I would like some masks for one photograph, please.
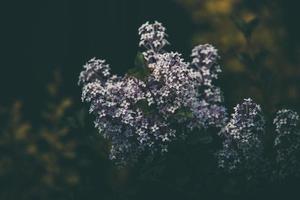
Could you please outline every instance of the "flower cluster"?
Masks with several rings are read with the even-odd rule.
[[[266,154],[265,149],[266,143],[263,136],[267,134],[266,132],[265,123],[260,106],[256,104],[250,99],[245,99],[243,103],[236,106],[232,115],[232,117],[226,126],[221,130],[220,135],[224,138],[222,148],[217,154],[219,167],[230,173],[242,173],[248,177],[246,178],[263,177],[273,180],[300,176],[300,142],[299,115],[293,111],[285,109],[278,111],[273,121],[275,128],[275,138],[270,147],[275,150],[275,159],[270,155]]]
[[[151,116],[143,113],[142,108],[139,107],[139,103],[147,99],[145,91],[146,87],[143,82],[133,77],[127,76],[123,77],[111,76],[107,80],[102,82],[98,80],[83,85],[82,100],[91,103],[90,112],[96,115],[95,126],[103,136],[111,142],[111,147],[110,158],[117,161],[120,164],[124,164],[129,160],[134,161],[145,148],[150,147],[149,150],[158,148],[165,152],[166,148],[166,144],[174,136],[174,131],[169,128],[165,122],[157,118],[159,116]],[[97,60],[93,60],[88,63],[94,66],[95,62],[103,64],[103,62]],[[100,66],[96,67],[105,69]]]
[[[160,113],[167,118],[175,114],[182,112],[182,110],[188,110],[189,115],[176,115],[176,120],[179,122],[186,122],[189,128],[199,128],[206,127],[210,125],[221,127],[226,119],[226,112],[224,107],[218,104],[223,101],[220,90],[213,90],[216,88],[206,88],[206,90],[202,90],[203,84],[203,80],[201,72],[190,67],[188,63],[185,63],[181,58],[179,53],[168,53],[158,54],[156,57],[156,62],[148,65],[152,72],[147,80],[147,85],[152,93],[151,98],[155,99],[156,105]],[[152,100],[148,103],[155,102]]]
[[[138,31],[140,38],[139,47],[143,47],[148,50],[144,53],[146,59],[148,60],[149,56],[152,55],[156,54],[162,51],[162,50],[169,42],[166,40],[167,34],[165,33],[166,29],[162,24],[156,21],[152,24],[151,25],[148,21],[140,27]]]
[[[85,70],[80,73],[79,80],[79,84],[81,84],[85,85],[88,83],[96,81],[105,81],[110,75],[110,69],[109,65],[105,63],[105,60],[101,60],[94,58],[87,63],[82,67],[85,69]]]
[[[235,112],[232,115],[231,119],[221,132],[221,134],[224,138],[223,146],[222,150],[218,154],[219,162],[219,166],[230,172],[234,170],[237,171],[244,171],[249,178],[255,173],[254,171],[261,167],[263,155],[263,147],[262,138],[264,133],[265,127],[264,129],[265,124],[264,119],[262,115],[260,106],[256,104],[250,99],[245,99],[242,103],[237,105],[234,109]]]
[[[225,124],[226,118],[226,110],[222,105],[223,99],[220,89],[213,85],[213,79],[217,78],[216,74],[221,70],[217,67],[217,60],[218,56],[216,50],[210,45],[204,45],[196,47],[199,51],[197,55],[193,50],[193,60],[192,64],[184,61],[179,53],[173,52],[166,52],[162,49],[168,42],[166,38],[165,28],[158,22],[151,24],[147,22],[139,28],[140,41],[139,45],[145,48],[144,55],[148,69],[150,73],[145,79],[141,80],[137,77],[132,76],[128,74],[124,76],[119,76],[111,75],[109,67],[104,60],[92,59],[84,66],[84,71],[80,73],[79,82],[83,86],[82,95],[82,100],[91,103],[90,112],[96,116],[95,125],[101,134],[111,142],[111,147],[110,158],[124,164],[129,161],[136,160],[143,152],[164,152],[168,150],[168,144],[181,135],[185,135],[188,129],[202,129],[210,126],[221,127]],[[178,131],[175,127],[182,127],[182,130]],[[195,62],[198,59],[197,67]]]
[[[223,105],[222,106],[223,100],[223,96],[219,87],[215,86],[213,81],[218,78],[218,74],[222,71],[218,63],[219,57],[216,49],[210,44],[205,44],[203,45],[199,45],[193,48],[191,56],[192,58],[191,66],[198,71],[202,76],[201,87],[199,88],[201,92],[200,101],[194,102],[196,103],[199,117],[197,118],[207,118],[207,122],[210,124],[216,124],[216,126],[221,127],[225,125],[227,120],[227,114]]]
[[[191,56],[192,56],[192,66],[193,66],[201,71],[204,81],[204,85],[209,86],[211,86],[213,79],[217,79],[218,75],[221,71],[221,69],[218,63],[219,56],[216,49],[211,45],[209,44],[205,44],[203,45],[199,45],[193,48]]]
[[[300,176],[300,160],[299,162],[300,154],[300,133],[299,124],[300,126],[299,115],[295,112],[290,110],[285,109],[278,111],[276,116],[273,121],[275,128],[276,137],[274,142],[274,146],[276,151],[276,163],[277,167],[275,171],[278,175],[279,178],[283,178],[293,176]]]
[[[103,136],[111,142],[110,158],[121,165],[136,161],[141,155],[158,152],[166,152],[170,143],[174,140],[188,136],[189,131],[202,130],[211,127],[220,128],[219,136],[223,139],[221,150],[216,153],[219,167],[230,173],[245,174],[248,180],[262,175],[270,175],[269,171],[273,172],[271,176],[285,178],[294,175],[300,176],[300,139],[299,118],[298,114],[290,110],[279,110],[273,122],[275,126],[275,139],[272,147],[275,151],[275,159],[268,157],[265,151],[265,121],[260,107],[250,99],[246,99],[234,108],[234,112],[228,122],[221,89],[214,84],[221,70],[218,63],[219,57],[217,51],[212,45],[206,44],[194,47],[191,54],[192,62],[185,62],[178,52],[165,52],[164,48],[168,43],[164,27],[158,22],[151,24],[147,22],[139,28],[140,41],[139,45],[144,48],[143,52],[147,74],[141,78],[132,74],[121,76],[112,75],[108,64],[103,60],[93,58],[84,65],[84,70],[80,73],[79,82],[82,87],[82,100],[90,104],[90,113],[95,114],[95,126]],[[271,170],[266,169],[269,163],[274,164],[275,169]]]

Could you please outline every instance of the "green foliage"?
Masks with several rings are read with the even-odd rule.
[[[175,113],[174,118],[192,119],[193,115],[193,114],[189,109],[181,108],[182,109],[178,109]]]
[[[132,68],[128,70],[127,74],[134,77],[144,81],[146,78],[150,73],[150,71],[145,61],[142,53],[138,52],[135,59],[135,67]]]
[[[55,199],[74,199],[74,196],[79,189],[81,194],[75,198],[80,199],[82,195],[89,198],[94,197],[91,193],[99,190],[98,186],[102,187],[101,191],[103,196],[108,195],[110,189],[108,173],[113,168],[108,160],[106,160],[107,145],[103,138],[97,136],[91,124],[88,123],[87,114],[85,110],[74,111],[73,102],[70,98],[66,97],[58,98],[59,91],[61,84],[61,77],[59,73],[55,71],[54,81],[47,85],[47,90],[49,97],[41,116],[38,124],[24,118],[23,113],[23,102],[17,101],[12,105],[0,110],[1,127],[0,128],[0,148],[1,152],[0,165],[0,183],[2,187],[0,191],[0,199],[19,199],[23,200],[40,199],[46,200]]]
[[[141,110],[143,113],[144,114],[148,116],[151,116],[156,110],[155,106],[151,105],[152,106],[149,106],[147,100],[141,100],[139,101],[135,104],[136,108],[142,109]]]
[[[144,58],[143,54],[141,52],[137,52],[137,54],[135,58],[134,65],[135,63],[135,67],[140,68],[147,68],[147,63]]]
[[[288,105],[292,108],[299,110],[298,102],[299,100],[299,85],[297,82],[300,73],[298,69],[299,59],[294,57],[299,50],[298,46],[293,49],[286,44],[292,43],[296,39],[291,37],[287,25],[283,20],[286,15],[286,10],[281,7],[281,1],[255,1],[233,0],[204,0],[200,2],[193,0],[179,0],[190,12],[192,19],[199,27],[199,31],[195,31],[192,41],[194,45],[201,43],[210,43],[214,44],[221,50],[222,60],[224,68],[222,87],[228,107],[232,107],[240,100],[246,97],[250,96],[263,106],[268,115],[275,112],[279,105]]]
[[[246,21],[238,17],[239,16],[232,15],[231,18],[233,22],[234,22],[236,26],[243,34],[247,40],[250,39],[253,32],[259,24],[259,18],[256,17],[250,20],[251,21]]]

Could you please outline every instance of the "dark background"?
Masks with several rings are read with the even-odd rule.
[[[138,27],[147,20],[156,20],[161,22],[167,27],[172,45],[172,49],[178,51],[187,57],[192,46],[191,39],[192,34],[199,28],[192,20],[187,10],[173,0],[126,0],[72,1],[63,0],[57,1],[6,1],[1,2],[1,59],[0,87],[1,93],[0,104],[6,104],[17,98],[23,100],[34,108],[38,106],[43,96],[44,84],[49,81],[51,70],[58,68],[62,70],[64,78],[64,93],[79,97],[79,91],[76,86],[77,78],[83,64],[91,57],[105,58],[111,65],[114,72],[124,73],[132,64],[137,51],[138,38],[137,31]],[[300,35],[298,5],[297,1],[291,1],[276,0],[282,10],[283,28],[288,31],[289,36],[286,42],[290,47],[290,56],[285,59],[293,59],[292,56],[296,57],[294,48],[299,46],[299,33]],[[256,1],[252,1],[254,6]]]
[[[76,85],[78,76],[83,64],[90,58],[95,57],[106,59],[111,65],[114,72],[123,73],[130,67],[132,67],[138,47],[138,39],[137,30],[139,26],[148,20],[152,21],[157,20],[164,23],[171,35],[170,40],[174,49],[188,54],[190,45],[189,40],[194,27],[188,14],[182,7],[172,1],[158,0],[151,1],[143,0],[133,0],[129,1],[121,0],[79,1],[34,1],[9,1],[3,6],[1,32],[2,37],[1,48],[3,48],[0,80],[1,94],[1,103],[6,103],[18,98],[35,107],[39,105],[43,96],[44,85],[50,78],[51,71],[56,68],[61,68],[65,78],[64,83],[65,93],[79,98],[80,92]]]

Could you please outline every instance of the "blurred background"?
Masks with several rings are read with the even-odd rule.
[[[1,2],[1,28],[0,115],[0,199],[71,199],[139,199],[146,199],[154,197],[152,191],[160,191],[161,197],[179,199],[188,191],[192,199],[198,197],[197,191],[204,190],[209,186],[198,185],[195,189],[188,185],[185,175],[179,176],[178,185],[162,188],[160,183],[149,181],[149,177],[154,177],[152,173],[145,181],[140,180],[139,172],[126,168],[118,170],[107,158],[107,144],[96,132],[93,127],[93,118],[87,115],[88,107],[80,102],[81,91],[77,84],[79,74],[83,65],[89,58],[96,57],[106,59],[111,66],[114,73],[123,74],[134,65],[134,60],[139,49],[137,30],[140,25],[147,21],[160,21],[167,28],[171,50],[180,52],[186,60],[190,60],[189,56],[193,46],[202,43],[212,43],[219,51],[223,73],[218,84],[222,88],[228,110],[232,113],[232,107],[245,98],[251,97],[262,106],[266,116],[271,118],[279,108],[290,108],[300,112],[300,28],[299,21],[300,17],[297,1],[275,0],[99,0],[73,1],[69,0],[51,1],[30,0]],[[172,180],[167,173],[164,184]],[[210,192],[217,191],[218,185]]]

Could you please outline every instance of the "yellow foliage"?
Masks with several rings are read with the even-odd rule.
[[[72,99],[65,97],[58,97],[61,83],[61,78],[59,73],[55,71],[54,78],[54,82],[48,84],[47,88],[51,101],[45,105],[46,108],[42,116],[44,123],[38,125],[42,126],[37,126],[29,121],[24,120],[22,113],[23,104],[19,101],[15,101],[11,106],[6,109],[1,109],[0,115],[0,119],[5,119],[4,127],[0,126],[0,148],[7,149],[8,153],[0,158],[0,175],[6,175],[10,171],[16,171],[24,165],[32,165],[32,173],[40,173],[40,175],[35,175],[40,179],[34,187],[56,187],[60,184],[69,184],[69,186],[74,186],[79,183],[79,172],[75,171],[71,166],[63,164],[66,160],[70,161],[75,159],[78,144],[77,140],[73,137],[69,127],[63,121],[66,116],[66,112],[72,107]],[[72,173],[65,175],[66,171],[72,171]],[[22,161],[18,159],[23,159]]]
[[[222,60],[222,64],[225,74],[232,76],[247,77],[250,81],[250,85],[246,87],[254,87],[255,89],[246,90],[238,87],[245,87],[245,85],[241,86],[235,84],[235,87],[228,96],[234,98],[236,97],[240,99],[251,95],[255,99],[260,99],[263,101],[257,103],[268,104],[273,113],[272,107],[268,101],[275,105],[287,101],[295,104],[300,97],[300,85],[292,81],[289,83],[291,79],[295,80],[300,75],[299,64],[299,59],[296,64],[288,59],[287,55],[290,50],[285,48],[287,36],[287,31],[283,28],[281,8],[275,2],[267,4],[258,1],[254,2],[258,5],[254,9],[246,5],[246,1],[240,0],[176,0],[180,3],[191,13],[191,17],[195,24],[199,26],[199,31],[196,31],[192,39],[193,46],[202,43],[210,43],[214,45],[219,49]],[[271,86],[274,90],[265,89],[265,83],[261,84],[260,88],[254,84],[264,79],[268,79],[270,74],[260,76],[257,74],[267,70],[272,73]],[[246,54],[253,60],[264,51],[268,53],[263,60],[248,64],[245,64],[239,55]],[[251,31],[244,29],[243,25],[247,25],[256,20],[258,18],[258,22]],[[276,87],[285,84],[282,89]]]

